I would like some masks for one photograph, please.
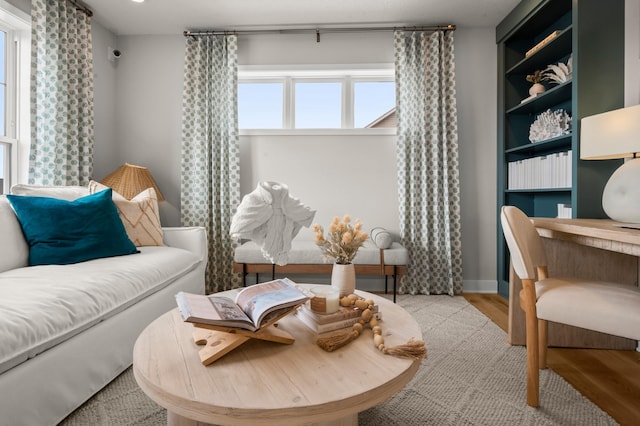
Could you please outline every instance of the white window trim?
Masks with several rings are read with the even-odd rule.
[[[369,136],[382,135],[396,135],[397,128],[379,128],[373,129],[353,128],[354,122],[353,99],[355,82],[378,81],[394,81],[394,64],[324,65],[254,66],[241,64],[238,68],[238,83],[280,82],[284,84],[283,97],[283,129],[239,129],[239,136],[268,135],[289,136],[310,135],[365,135]],[[342,112],[342,128],[300,129],[293,128],[295,120],[293,111],[288,110],[294,106],[294,82],[303,80],[309,82],[328,81],[343,81]]]
[[[30,144],[30,61],[31,19],[29,14],[3,0],[0,0],[0,22],[5,27],[10,30],[7,34],[7,56],[15,55],[16,70],[7,69],[7,85],[9,89],[6,94],[7,97],[11,96],[15,99],[15,103],[7,102],[6,117],[6,137],[0,137],[3,142],[8,142],[11,146],[10,171],[10,185],[27,181]]]

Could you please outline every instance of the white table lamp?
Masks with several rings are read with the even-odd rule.
[[[636,158],[640,150],[640,104],[587,117],[581,119],[580,158],[584,160],[598,160],[630,158],[612,174],[604,189],[602,199],[602,205],[605,212],[611,219],[622,222],[635,223],[640,223],[640,158]]]

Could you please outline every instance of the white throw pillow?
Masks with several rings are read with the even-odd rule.
[[[79,198],[90,194],[88,187],[82,186],[53,186],[39,185],[17,184],[10,188],[10,193],[16,195],[35,196],[55,198],[69,201],[73,201]]]
[[[380,227],[376,227],[371,230],[370,235],[372,240],[378,248],[382,249],[386,249],[390,248],[393,242],[393,238],[391,234],[385,229]]]

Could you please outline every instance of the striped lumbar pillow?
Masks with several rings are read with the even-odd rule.
[[[154,188],[149,188],[136,195],[133,199],[129,200],[114,190],[112,197],[129,238],[137,247],[144,246],[163,246],[163,233],[160,222],[157,196]],[[91,181],[89,184],[90,193],[96,193],[108,187],[96,181]]]

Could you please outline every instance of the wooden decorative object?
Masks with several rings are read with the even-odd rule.
[[[531,55],[541,49],[541,48],[552,40],[559,35],[561,31],[560,30],[556,30],[550,34],[540,42],[537,44],[532,48],[525,53],[525,57],[527,57]]]
[[[277,321],[294,312],[300,305],[296,305],[267,323],[259,330],[255,332],[236,328],[224,327],[198,323],[193,325],[200,330],[193,331],[193,338],[196,345],[205,345],[199,352],[200,359],[203,365],[208,365],[232,351],[247,341],[253,339],[263,340],[285,344],[292,344],[296,341],[290,334],[283,330],[277,329]]]

